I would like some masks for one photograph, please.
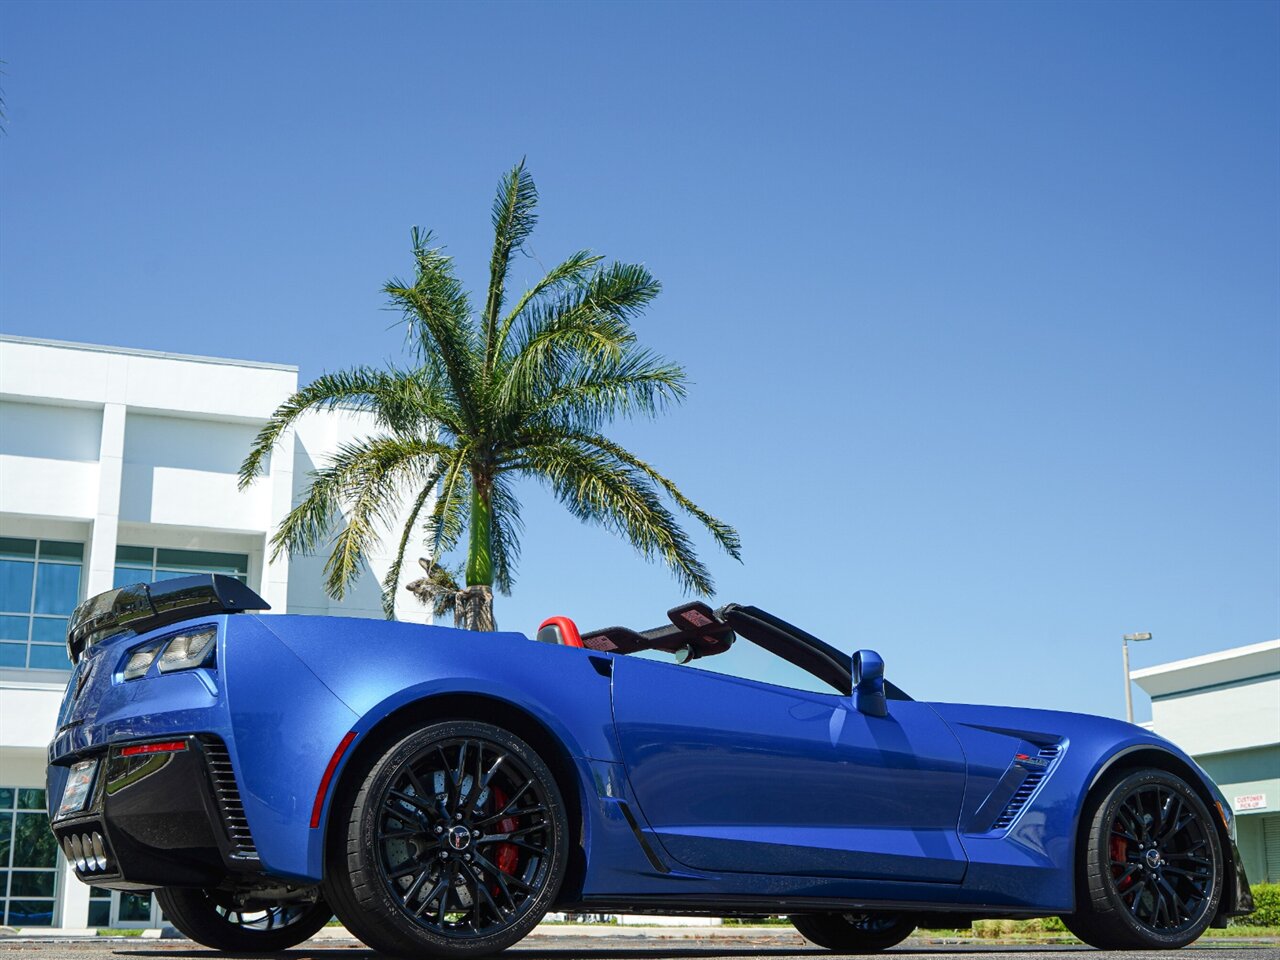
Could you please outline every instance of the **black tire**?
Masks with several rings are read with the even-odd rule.
[[[1067,928],[1081,940],[1100,949],[1178,949],[1196,940],[1215,919],[1223,887],[1223,855],[1217,827],[1205,803],[1183,779],[1162,770],[1150,769],[1118,775],[1100,789],[1085,810],[1086,824],[1077,858],[1077,908],[1074,914],[1061,917]]]
[[[916,922],[913,917],[894,913],[846,913],[838,914],[796,915],[789,918],[798,931],[808,940],[817,945],[843,954],[858,954],[879,952],[893,947],[908,937],[915,930]]]
[[[288,901],[280,903],[249,903],[238,905],[222,892],[180,888],[165,888],[157,891],[156,896],[167,920],[187,937],[206,946],[225,952],[268,953],[284,950],[310,939],[333,917],[332,911],[321,897],[311,901]]]
[[[540,921],[557,896],[565,872],[570,834],[564,803],[550,769],[531,747],[505,729],[474,721],[449,721],[427,725],[404,738],[373,763],[356,794],[334,809],[324,894],[351,933],[375,950],[397,956],[461,958],[494,954],[521,940]]]

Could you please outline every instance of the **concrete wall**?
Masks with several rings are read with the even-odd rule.
[[[1229,685],[1160,696],[1152,701],[1152,720],[1157,731],[1195,756],[1270,745],[1280,739],[1280,730],[1276,725],[1280,720],[1280,676],[1264,677],[1234,682]],[[1276,659],[1280,667],[1280,651]]]
[[[96,510],[102,418],[102,408],[56,406],[44,404],[0,400],[0,493],[0,512],[21,515],[46,515],[92,519]]]

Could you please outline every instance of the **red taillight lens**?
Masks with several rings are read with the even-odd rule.
[[[121,756],[125,757],[148,754],[185,751],[187,747],[186,741],[172,741],[166,742],[133,745],[122,748],[120,752]]]

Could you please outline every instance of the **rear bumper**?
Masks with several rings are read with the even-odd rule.
[[[225,746],[216,735],[188,736],[163,738],[182,747],[159,753],[125,754],[126,748],[152,742],[156,739],[116,743],[99,751],[80,754],[79,759],[97,759],[98,763],[87,808],[58,819],[56,814],[64,776],[50,776],[51,829],[82,882],[112,889],[133,889],[164,886],[214,887],[235,876],[250,877],[261,874],[261,865],[247,825]]]

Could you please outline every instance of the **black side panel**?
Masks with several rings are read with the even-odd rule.
[[[1224,880],[1222,903],[1219,910],[1219,917],[1215,919],[1215,926],[1219,925],[1218,920],[1231,916],[1239,916],[1254,912],[1255,902],[1238,847],[1234,840],[1229,840],[1229,857],[1232,868],[1228,876]]]

